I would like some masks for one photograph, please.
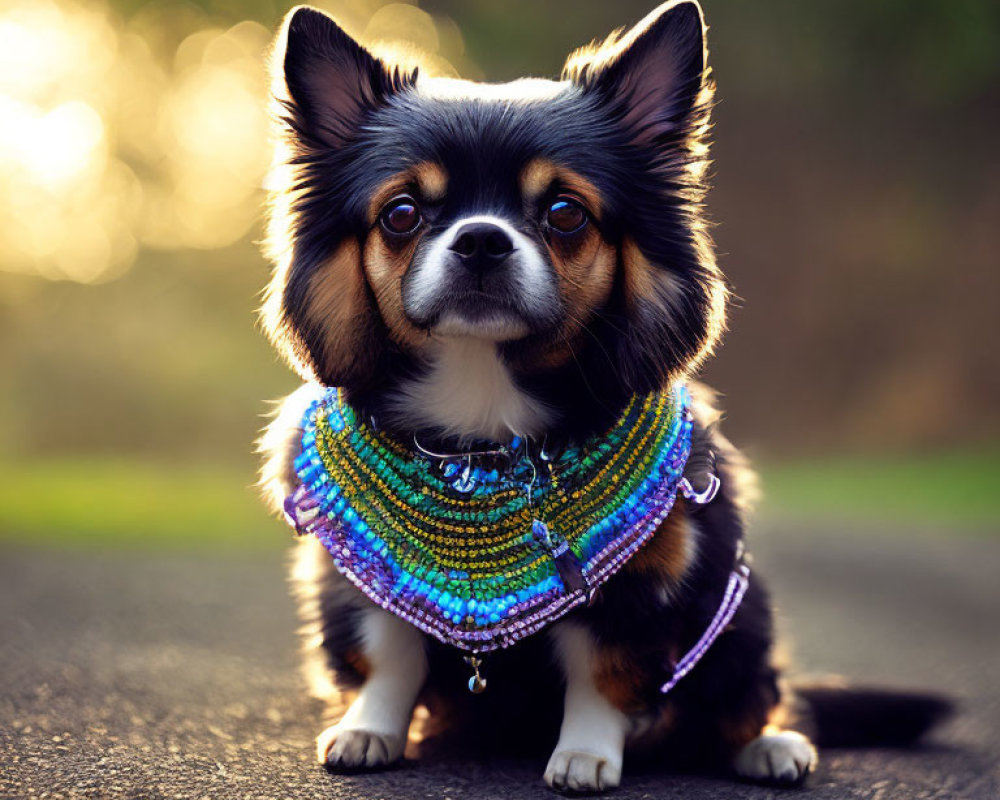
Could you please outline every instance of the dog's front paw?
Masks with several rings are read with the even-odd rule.
[[[317,738],[317,757],[319,762],[334,771],[348,771],[375,770],[389,765],[401,757],[405,744],[404,737],[357,729],[343,728],[335,724],[323,731]]]
[[[761,735],[743,747],[736,757],[734,767],[737,773],[743,778],[789,785],[800,782],[815,768],[817,761],[816,750],[806,737],[793,731],[780,731],[782,732]]]
[[[582,751],[565,750],[557,751],[550,758],[544,774],[544,779],[549,786],[557,791],[570,792],[592,792],[609,790],[618,786],[621,779],[621,764],[612,762],[609,758]]]

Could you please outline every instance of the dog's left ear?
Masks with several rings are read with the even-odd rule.
[[[628,390],[639,393],[655,390],[691,372],[711,352],[724,327],[727,288],[715,261],[714,251],[703,216],[703,200],[707,190],[708,132],[713,86],[706,60],[705,27],[701,8],[695,0],[673,0],[659,7],[624,35],[614,34],[602,44],[583,48],[570,56],[562,76],[576,85],[620,133],[621,152],[628,152],[633,179],[626,199],[628,221],[620,247],[626,324],[612,334],[615,371]]]
[[[699,102],[706,79],[705,27],[701,9],[696,0],[673,0],[658,7],[624,35],[617,33],[600,45],[581,48],[569,57],[563,71],[563,77],[578,85],[587,93],[596,93],[604,103],[613,106],[617,117],[638,145],[653,145],[664,138],[673,138]]]

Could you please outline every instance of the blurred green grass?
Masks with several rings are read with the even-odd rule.
[[[112,458],[85,458],[0,463],[0,543],[65,548],[104,549],[207,550],[253,553],[277,550],[290,539],[286,527],[267,513],[258,498],[253,473],[246,467],[231,464],[139,462]],[[939,531],[948,534],[1000,534],[1000,453],[962,453],[902,459],[846,459],[765,465],[761,471],[765,497],[762,510],[765,517],[790,517],[805,520],[852,520],[881,523],[891,530]]]
[[[898,527],[913,526],[925,530],[936,527],[1000,533],[1000,451],[957,451],[913,457],[846,457],[820,461],[794,462],[760,466],[764,496],[763,510],[767,513],[806,518],[865,519],[890,523]]]
[[[0,543],[67,548],[106,549],[141,548],[184,550],[206,549],[238,552],[258,552],[277,548],[288,539],[288,528],[269,515],[258,498],[253,470],[230,464],[141,462],[111,458],[89,458],[0,463]]]

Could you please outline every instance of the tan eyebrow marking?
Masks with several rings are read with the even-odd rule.
[[[533,207],[551,184],[555,177],[557,169],[550,161],[540,158],[535,158],[522,171],[520,178],[521,191],[525,202]]]
[[[554,182],[558,182],[567,190],[577,195],[596,219],[600,221],[602,210],[602,195],[594,184],[575,171],[544,158],[536,158],[529,162],[522,171],[520,177],[520,187],[525,204],[530,208],[534,208],[543,195]]]
[[[397,195],[403,193],[415,183],[422,198],[432,201],[441,201],[447,192],[448,178],[447,173],[440,164],[433,162],[420,162],[384,181],[374,192],[368,208],[369,224],[373,224],[383,206]]]
[[[423,162],[413,167],[412,171],[422,195],[427,199],[434,201],[439,201],[443,199],[447,191],[448,177],[444,169],[440,164],[433,162]]]

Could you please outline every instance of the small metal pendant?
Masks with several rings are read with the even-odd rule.
[[[481,676],[480,669],[483,660],[474,655],[464,657],[465,662],[473,669],[474,673],[468,680],[468,690],[474,694],[479,694],[485,691],[487,684],[487,680]]]
[[[583,592],[589,601],[590,591],[579,560],[565,539],[554,540],[550,530],[545,522],[536,518],[532,521],[532,531],[534,536],[547,550],[553,560],[560,578],[567,592],[572,593]]]

